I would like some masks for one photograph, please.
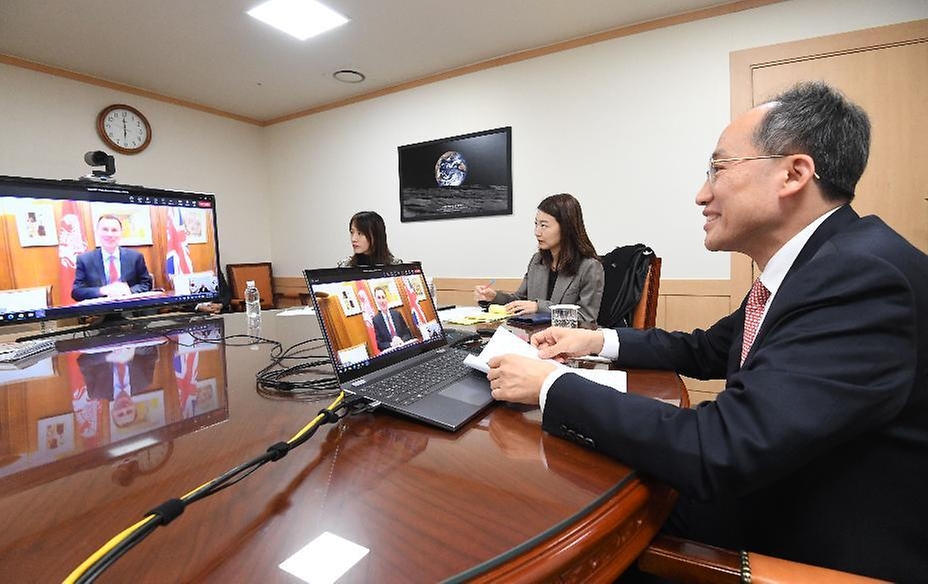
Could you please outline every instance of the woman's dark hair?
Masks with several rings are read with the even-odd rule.
[[[392,258],[387,242],[386,229],[383,218],[377,213],[372,211],[362,211],[353,215],[349,222],[349,229],[354,228],[366,236],[370,246],[367,254],[354,254],[351,261],[351,266],[388,264]]]
[[[581,206],[575,197],[566,193],[547,196],[538,206],[538,210],[553,216],[559,225],[561,236],[558,271],[570,275],[576,274],[583,259],[588,257],[598,259],[599,257],[585,230]],[[547,266],[551,267],[553,260],[550,250],[541,250],[541,261]]]

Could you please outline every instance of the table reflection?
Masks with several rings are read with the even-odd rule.
[[[228,418],[225,347],[214,342],[225,336],[223,319],[209,320],[58,342],[59,352],[17,368],[0,370],[0,492],[15,492],[83,470],[106,464],[113,464],[113,482],[126,486],[138,475],[154,472],[169,459],[173,450],[171,440]]]

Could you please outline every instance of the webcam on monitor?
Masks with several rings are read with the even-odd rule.
[[[82,176],[82,180],[87,180],[110,183],[115,182],[114,175],[116,171],[115,166],[115,160],[114,156],[98,150],[99,151],[88,151],[84,156],[84,161],[90,166],[94,167],[99,166],[103,166],[105,170],[93,170],[91,174]]]

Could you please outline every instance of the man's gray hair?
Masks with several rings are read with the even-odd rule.
[[[851,202],[854,196],[856,186],[867,165],[870,141],[870,121],[865,111],[847,99],[839,92],[822,81],[800,83],[771,100],[768,111],[756,129],[753,139],[756,146],[766,154],[807,154],[813,158],[821,189],[828,200]]]

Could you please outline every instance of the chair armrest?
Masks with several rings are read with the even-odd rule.
[[[658,534],[638,559],[638,567],[643,572],[656,575],[674,582],[700,584],[737,584],[741,582],[741,553],[670,536]],[[750,579],[753,584],[789,584],[797,582],[826,582],[840,584],[868,584],[882,581],[853,574],[749,552]]]
[[[871,584],[885,581],[849,573],[762,555],[750,552],[749,559],[752,575],[752,582],[759,584],[783,584],[799,582],[826,582],[836,584]]]
[[[740,553],[666,535],[658,535],[638,558],[638,567],[643,572],[656,575],[674,582],[700,584],[708,583],[729,584],[739,584],[741,580],[741,568]]]

